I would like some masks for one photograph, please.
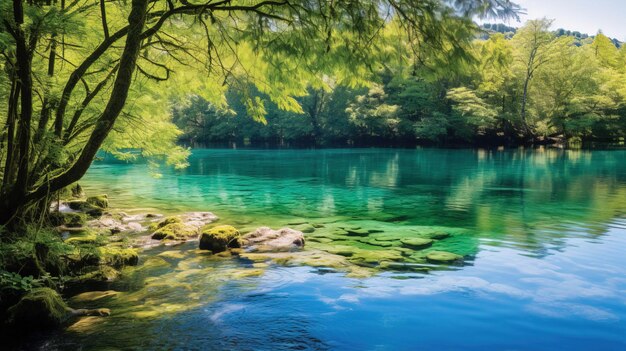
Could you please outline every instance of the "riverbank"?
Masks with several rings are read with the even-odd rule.
[[[2,314],[6,328],[25,334],[57,327],[70,327],[82,323],[80,317],[105,317],[113,312],[93,305],[99,300],[116,296],[117,292],[110,290],[111,285],[129,273],[128,268],[136,266],[139,271],[166,265],[163,257],[180,260],[177,264],[181,269],[174,276],[196,274],[193,265],[203,260],[234,260],[244,267],[239,271],[233,271],[232,278],[261,275],[266,268],[272,266],[309,266],[328,272],[343,272],[348,277],[365,278],[386,270],[425,272],[450,265],[462,266],[463,255],[431,249],[432,246],[455,235],[463,235],[463,231],[440,227],[421,227],[405,228],[405,232],[389,231],[384,224],[396,222],[403,219],[382,216],[376,221],[365,222],[333,217],[313,221],[293,218],[288,227],[274,230],[268,227],[239,228],[220,222],[218,217],[210,212],[191,212],[166,215],[134,209],[126,210],[108,208],[109,200],[107,195],[84,197],[77,185],[74,197],[53,203],[49,218],[54,227],[42,227],[34,236],[33,253],[17,251],[30,239],[21,239],[3,248],[3,267],[14,282],[32,281],[31,285],[17,286],[4,301]],[[192,244],[196,249],[179,249],[182,244]],[[152,251],[159,247],[171,248],[153,255]],[[41,231],[46,233],[46,243],[42,242]],[[69,307],[63,299],[78,306]],[[10,289],[3,282],[3,292]],[[41,323],[29,323],[34,319]]]

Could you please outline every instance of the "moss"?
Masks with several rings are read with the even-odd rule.
[[[87,273],[71,278],[66,282],[64,292],[74,292],[95,290],[106,289],[110,283],[116,280],[119,276],[120,272],[113,268],[108,266],[96,266],[95,269]]]
[[[44,327],[45,328],[58,326],[67,318],[69,309],[61,297],[55,290],[48,288],[35,288],[27,294],[15,305],[9,309],[9,319],[12,324],[19,327],[32,329]]]
[[[107,208],[109,203],[108,202],[108,198],[106,194],[102,195],[100,195],[88,197],[86,200],[87,203],[101,208]]]
[[[405,246],[411,248],[423,248],[431,246],[433,244],[433,240],[432,239],[422,238],[403,238],[405,239],[401,239],[401,243]]]
[[[167,239],[168,240],[185,240],[198,234],[198,231],[196,227],[187,225],[183,223],[174,222],[166,225],[156,230],[152,235],[152,239],[161,240]]]
[[[65,243],[73,245],[85,245],[96,244],[99,240],[97,239],[99,239],[97,235],[91,232],[80,235],[78,235],[70,237],[65,240]]]
[[[101,300],[106,299],[113,298],[117,296],[119,292],[112,290],[105,291],[95,291],[85,292],[74,296],[69,299],[69,302],[73,304],[83,304]]]
[[[101,258],[101,262],[114,267],[120,267],[128,265],[137,265],[139,259],[138,254],[138,250],[133,248],[125,248],[112,246],[98,247],[98,251]]]
[[[85,214],[79,213],[64,213],[64,224],[68,227],[82,227],[85,223],[87,218],[86,218]]]
[[[104,210],[100,207],[87,202],[88,201],[77,200],[67,202],[67,204],[70,208],[70,209],[83,212],[92,217],[99,217],[103,215]]]
[[[221,252],[226,250],[229,248],[237,248],[241,246],[239,240],[241,234],[237,229],[229,225],[222,225],[203,229],[200,239],[199,246],[200,249],[209,250],[215,253]]]
[[[164,227],[170,224],[178,223],[182,223],[182,219],[178,217],[174,216],[168,216],[157,223],[156,228],[157,229],[163,228]]]
[[[452,263],[461,261],[464,258],[461,256],[453,253],[442,251],[432,251],[427,254],[426,257],[427,260],[432,263]]]

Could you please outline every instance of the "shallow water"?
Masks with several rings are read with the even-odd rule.
[[[503,151],[422,149],[414,150],[368,149],[334,150],[194,150],[188,169],[178,171],[163,168],[161,178],[152,177],[147,165],[130,165],[105,161],[94,164],[82,184],[88,193],[108,192],[113,207],[149,209],[165,213],[193,210],[209,210],[221,217],[220,223],[232,224],[244,231],[260,226],[300,226],[302,222],[324,226],[307,235],[309,246],[326,249],[338,242],[324,243],[315,240],[343,226],[377,229],[367,237],[387,235],[397,240],[435,229],[454,234],[435,243],[432,248],[410,252],[397,261],[417,269],[381,269],[377,263],[369,264],[377,273],[369,278],[350,278],[344,273],[318,267],[258,265],[239,260],[214,258],[194,252],[195,242],[178,247],[147,250],[141,256],[142,265],[124,270],[124,278],[110,287],[119,292],[118,297],[97,301],[97,307],[110,307],[113,312],[109,318],[86,317],[63,332],[50,337],[41,348],[130,349],[327,350],[503,349],[514,350],[623,350],[626,345],[626,151],[514,150]],[[464,256],[464,264],[448,266],[426,265],[421,253],[440,249]],[[343,238],[341,244],[381,255],[388,251],[364,243],[358,238]]]

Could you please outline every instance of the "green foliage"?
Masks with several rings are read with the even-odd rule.
[[[22,295],[30,291],[36,287],[41,286],[41,280],[36,279],[32,276],[22,276],[16,273],[0,270],[0,296],[5,296],[9,294],[13,295],[14,294]]]

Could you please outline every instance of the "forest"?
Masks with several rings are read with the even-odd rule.
[[[552,20],[539,19],[528,22],[518,30],[504,25],[486,24],[469,35],[474,37],[468,49],[467,59],[453,64],[445,64],[432,57],[419,57],[412,65],[387,63],[377,71],[370,82],[355,86],[346,85],[331,76],[324,76],[325,86],[318,88],[308,87],[305,95],[297,98],[301,111],[284,111],[270,101],[265,107],[267,113],[263,122],[254,121],[246,112],[241,93],[235,88],[226,92],[227,109],[196,96],[183,105],[172,101],[173,121],[183,132],[181,140],[191,145],[226,142],[257,144],[308,146],[445,145],[522,145],[536,143],[577,143],[589,141],[619,141],[626,132],[626,49],[619,42],[600,33],[593,36],[559,29],[555,31],[551,29]],[[255,91],[253,96],[268,100],[265,94]]]

